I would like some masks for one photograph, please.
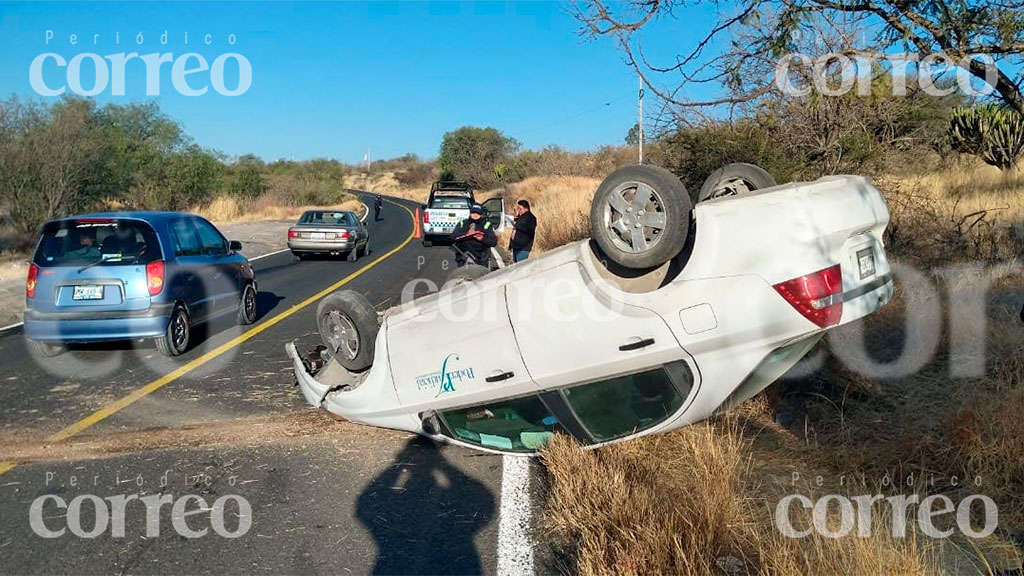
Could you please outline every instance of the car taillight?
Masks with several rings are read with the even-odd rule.
[[[350,233],[347,231],[342,231],[339,235],[340,238],[342,239],[346,239],[350,238]]]
[[[288,237],[291,238],[296,238],[300,237],[300,233],[296,230],[292,229],[288,229]]]
[[[39,269],[37,265],[31,264],[29,268],[26,283],[26,297],[30,299],[34,298],[36,289],[37,280]]]
[[[146,265],[146,273],[148,290],[150,295],[154,296],[158,294],[162,291],[164,284],[165,267],[164,262],[157,260]]]
[[[838,324],[841,318],[843,309],[842,294],[842,279],[841,266],[837,265],[797,278],[776,284],[772,287],[788,302],[805,317],[819,327],[824,328]]]
[[[423,216],[423,222],[425,223],[429,223],[430,221],[429,216],[429,212],[425,210],[424,209]]]

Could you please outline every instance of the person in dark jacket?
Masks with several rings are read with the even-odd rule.
[[[380,194],[376,194],[373,201],[374,205],[375,221],[380,221],[380,215],[383,203],[382,198]]]
[[[514,228],[510,240],[510,244],[509,248],[513,256],[513,262],[519,262],[527,259],[532,250],[533,246],[537,223],[536,218],[531,211],[529,201],[522,199],[518,201],[515,209],[516,215],[514,222]]]
[[[497,236],[490,222],[483,218],[483,208],[478,204],[474,204],[470,210],[470,216],[456,225],[451,236],[453,244],[470,256],[479,265],[489,267],[490,249],[497,245]],[[466,255],[456,250],[456,261],[459,267],[466,264]]]

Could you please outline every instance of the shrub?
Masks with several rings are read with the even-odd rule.
[[[959,108],[953,111],[948,133],[951,147],[956,151],[978,156],[988,164],[1007,171],[1015,167],[1024,150],[1024,116],[1014,110],[992,104],[984,104],[969,108]]]

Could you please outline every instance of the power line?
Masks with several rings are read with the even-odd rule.
[[[634,96],[635,92],[632,91],[577,113],[575,115],[560,119],[546,125],[520,132],[520,134],[530,134],[534,132],[550,128],[564,123],[569,122],[596,111],[607,107],[626,98]]]

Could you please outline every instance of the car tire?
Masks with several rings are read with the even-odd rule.
[[[696,202],[702,202],[710,199],[742,194],[746,192],[772,187],[778,185],[775,180],[767,171],[756,165],[744,163],[733,163],[722,167],[711,174],[704,182],[698,194]]]
[[[307,255],[301,252],[292,251],[293,256],[298,260],[301,261],[306,259]]]
[[[358,246],[348,251],[346,255],[346,260],[349,262],[356,262],[359,256],[358,251],[359,253]]]
[[[672,173],[662,168],[645,165],[635,165],[620,168],[605,178],[596,191],[591,209],[591,234],[603,253],[615,263],[630,269],[647,269],[659,266],[676,256],[686,243],[693,204],[684,184]],[[637,195],[642,188],[647,198],[641,205]]]
[[[422,246],[427,248],[432,247],[433,243],[432,240],[431,240],[424,238],[422,241]]]
[[[351,371],[361,371],[370,367],[374,361],[375,343],[380,326],[376,310],[366,297],[357,292],[349,290],[335,291],[323,299],[317,306],[317,324],[323,343],[335,359],[345,368]]]
[[[368,251],[368,249],[369,241],[367,240],[363,245],[363,246],[360,250],[358,256],[361,257],[365,257]]]
[[[155,343],[156,347],[161,354],[170,357],[175,357],[180,355],[188,349],[191,333],[191,324],[187,313],[182,306],[176,306],[172,314],[164,335],[155,339]]]
[[[54,357],[60,354],[65,350],[65,346],[59,343],[39,341],[26,338],[26,344],[29,351],[32,356],[49,358]]]
[[[462,283],[473,281],[488,274],[491,270],[486,267],[474,264],[468,264],[465,266],[454,269],[444,284],[442,289],[450,288]]]
[[[257,305],[258,301],[258,295],[254,284],[250,282],[245,285],[242,292],[239,304],[237,316],[237,323],[240,325],[251,325],[256,321],[258,313]]]

